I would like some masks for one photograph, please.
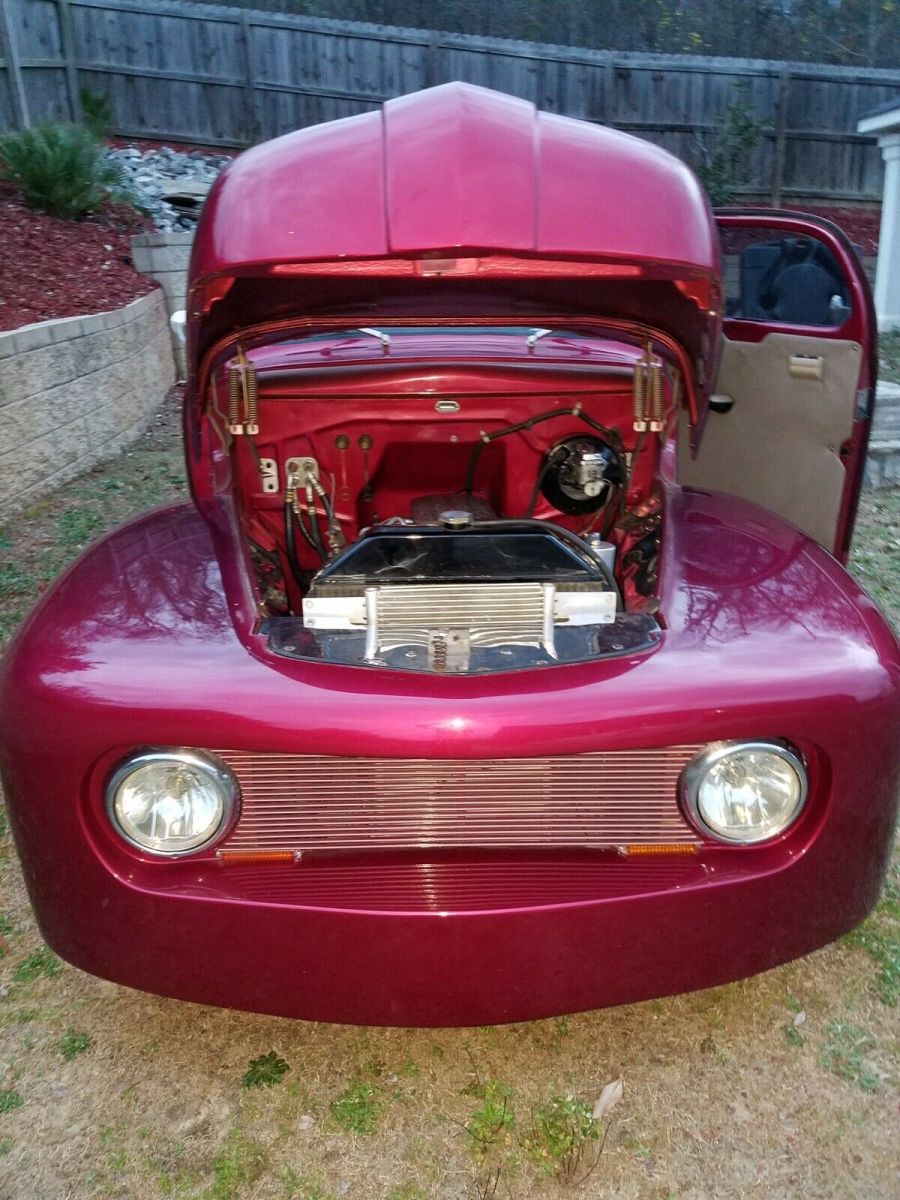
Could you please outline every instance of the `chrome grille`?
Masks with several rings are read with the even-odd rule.
[[[380,630],[389,631],[440,627],[457,629],[488,628],[493,634],[511,633],[540,638],[545,625],[546,589],[542,583],[485,584],[382,586],[374,589],[377,609],[377,622]],[[549,598],[552,622],[552,592]]]
[[[485,860],[437,860],[433,855],[415,863],[398,859],[376,862],[356,856],[310,857],[299,864],[266,866],[232,865],[217,880],[225,897],[347,911],[410,912],[477,912],[576,904],[632,895],[645,895],[707,883],[707,870],[697,855],[637,859],[593,853],[589,861],[574,860],[567,850],[553,857],[511,852]]]
[[[222,847],[233,850],[283,850],[327,852],[489,848],[607,848],[626,844],[699,843],[699,838],[683,817],[676,797],[680,771],[701,747],[686,745],[665,748],[595,753],[570,756],[483,760],[463,759],[441,760],[356,758],[217,751],[239,779],[242,796],[241,819]]]

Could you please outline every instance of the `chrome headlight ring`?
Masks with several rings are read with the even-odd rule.
[[[213,755],[203,751],[177,747],[173,748],[148,748],[130,755],[115,768],[106,785],[105,798],[107,815],[114,830],[126,843],[144,853],[163,859],[179,858],[206,850],[230,830],[238,816],[240,796],[237,780],[229,768]]]
[[[746,741],[735,740],[711,743],[687,765],[682,776],[682,803],[691,821],[703,834],[727,845],[757,845],[777,839],[797,820],[808,798],[808,777],[806,767],[798,753],[784,742],[772,740]]]

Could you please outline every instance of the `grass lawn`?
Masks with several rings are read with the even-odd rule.
[[[843,942],[748,981],[699,993],[568,1018],[458,1031],[360,1029],[245,1015],[159,999],[94,979],[60,962],[40,941],[5,824],[0,851],[0,1197],[17,1199],[197,1197],[206,1200],[464,1200],[576,1197],[665,1200],[892,1198],[897,1195],[898,1001],[900,994],[900,871],[895,867],[876,915]],[[132,451],[51,495],[4,531],[0,545],[0,622],[7,637],[43,588],[93,537],[137,511],[184,494],[178,422],[168,410]],[[863,499],[852,569],[900,625],[900,490]],[[611,1114],[604,1150],[587,1115],[605,1085],[621,1077],[625,1094]]]
[[[879,377],[886,381],[900,384],[900,330],[884,333],[879,336]]]

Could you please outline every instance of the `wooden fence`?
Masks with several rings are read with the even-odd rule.
[[[244,145],[320,121],[371,110],[387,98],[457,78],[525,97],[544,109],[607,124],[646,137],[696,165],[702,144],[712,145],[718,123],[735,99],[747,105],[766,132],[745,166],[743,193],[773,200],[863,201],[880,199],[883,166],[874,139],[856,134],[856,121],[878,105],[900,96],[900,70],[854,69],[772,61],[606,52],[257,12],[211,5],[177,4],[164,0],[0,0],[0,127],[79,118],[82,87],[107,98],[117,134],[221,146]]]

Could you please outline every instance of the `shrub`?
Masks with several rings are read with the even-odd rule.
[[[717,122],[711,150],[703,136],[699,137],[697,146],[699,161],[695,165],[696,173],[707,190],[712,206],[725,206],[737,202],[739,185],[748,181],[747,174],[752,154],[769,128],[757,119],[755,111],[748,99],[745,85],[735,85],[737,96]]]
[[[111,131],[113,124],[113,114],[108,98],[104,94],[96,92],[87,87],[81,87],[79,94],[83,123],[86,128],[97,138],[103,138]]]
[[[580,1183],[595,1167],[603,1146],[591,1146],[601,1140],[601,1125],[594,1119],[589,1105],[571,1097],[555,1096],[546,1104],[536,1109],[533,1114],[533,1127],[530,1135],[525,1138],[524,1145],[529,1156],[537,1165],[542,1174],[556,1173],[565,1183],[573,1183],[583,1165],[587,1168]]]
[[[124,187],[118,168],[105,157],[103,146],[89,130],[80,125],[41,125],[0,136],[0,161],[3,179],[17,187],[28,204],[58,218],[79,219],[106,206],[110,202],[130,202],[131,198]]]

